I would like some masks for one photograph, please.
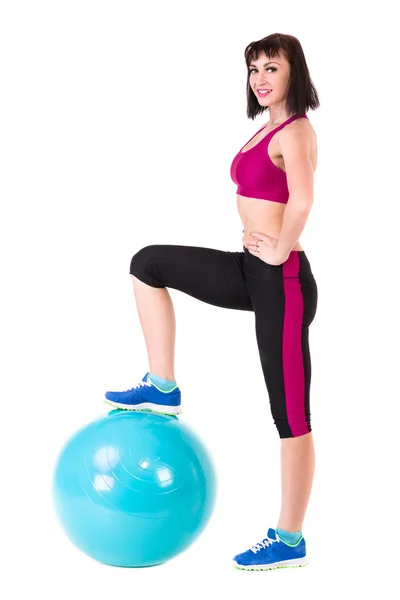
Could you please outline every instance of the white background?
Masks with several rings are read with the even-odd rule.
[[[6,598],[129,598],[133,597],[202,598],[207,594],[236,598],[282,594],[284,598],[348,598],[394,590],[399,531],[398,516],[399,343],[398,190],[398,52],[393,3],[339,2],[329,3],[208,2],[46,1],[24,2],[2,1],[0,16],[1,220],[1,501],[2,584]],[[105,390],[132,388],[148,369],[146,348],[134,302],[128,266],[134,253],[148,244],[183,244],[241,251],[242,225],[229,172],[234,155],[269,118],[266,112],[254,122],[246,118],[244,50],[248,43],[275,32],[290,33],[300,39],[322,107],[307,114],[318,136],[319,162],[315,177],[315,202],[301,240],[319,287],[319,305],[309,333],[312,357],[311,413],[316,452],[315,481],[303,530],[311,562],[309,567],[250,574],[232,568],[231,557],[264,537],[268,527],[277,525],[280,505],[280,441],[271,416],[256,344],[253,313],[220,309],[170,289],[177,317],[176,376],[182,390],[183,420],[199,433],[215,459],[219,483],[217,506],[206,530],[187,551],[163,566],[150,569],[120,569],[102,566],[73,547],[60,527],[52,507],[51,481],[55,460],[65,440],[80,427],[108,411],[103,399]]]

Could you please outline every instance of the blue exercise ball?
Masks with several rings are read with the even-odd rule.
[[[56,463],[53,480],[53,497],[56,513],[66,534],[76,547],[92,558],[108,565],[127,567],[146,567],[163,563],[186,550],[202,532],[210,519],[215,504],[216,490],[216,478],[212,460],[204,444],[189,426],[177,418],[148,412],[115,410],[83,427],[68,440],[62,449]]]

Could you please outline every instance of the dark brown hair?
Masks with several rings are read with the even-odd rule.
[[[257,115],[262,113],[269,108],[260,105],[249,83],[250,71],[249,65],[254,60],[258,59],[259,53],[263,51],[271,59],[282,53],[290,65],[290,73],[286,101],[286,107],[288,114],[304,114],[310,109],[314,110],[320,106],[318,95],[310,76],[303,50],[299,41],[296,37],[286,34],[274,33],[258,41],[252,42],[247,46],[244,53],[247,70],[247,82],[246,86],[247,100],[247,116],[254,120]]]

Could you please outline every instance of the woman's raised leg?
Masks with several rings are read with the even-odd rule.
[[[131,260],[130,271],[138,313],[146,344],[149,363],[149,371],[135,388],[121,392],[106,392],[106,401],[115,407],[136,410],[149,409],[167,413],[180,414],[180,388],[175,383],[174,363],[176,323],[173,303],[167,288],[173,288],[209,304],[225,308],[253,311],[252,305],[247,290],[243,273],[243,253],[192,246],[164,245],[145,246],[135,254]],[[158,386],[149,373],[172,382],[172,390],[167,384]]]
[[[175,381],[174,366],[176,323],[173,303],[167,288],[155,288],[143,282],[133,275],[130,275],[133,285],[137,309],[146,344],[149,364],[149,369],[151,373],[168,380]]]

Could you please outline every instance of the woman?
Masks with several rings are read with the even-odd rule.
[[[314,450],[310,420],[310,399],[311,365],[308,336],[317,308],[317,287],[307,256],[299,241],[313,203],[313,180],[317,159],[317,138],[305,112],[319,106],[318,96],[310,78],[302,48],[298,40],[290,35],[274,34],[246,46],[248,118],[269,110],[270,119],[237,154],[231,166],[231,177],[237,185],[237,206],[243,225],[243,252],[232,252],[200,247],[172,245],[153,245],[142,248],[131,259],[130,270],[138,312],[146,343],[150,369],[136,387],[123,392],[106,392],[106,401],[114,407],[133,410],[152,410],[168,414],[181,414],[181,392],[174,375],[175,318],[173,305],[167,288],[174,288],[215,306],[254,312],[257,342],[273,418],[281,439],[282,507],[277,527],[269,529],[266,537],[252,548],[234,557],[234,566],[244,569],[270,569],[286,566],[302,566],[308,563],[302,527],[314,475]]]

